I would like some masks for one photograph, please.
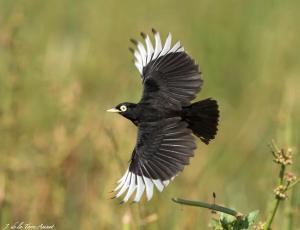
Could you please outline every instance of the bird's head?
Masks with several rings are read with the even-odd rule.
[[[122,103],[121,103],[114,107],[114,108],[107,110],[107,112],[113,112],[118,113],[123,116],[130,120],[134,123],[136,122],[137,115],[137,111],[136,110],[137,104],[126,102]]]

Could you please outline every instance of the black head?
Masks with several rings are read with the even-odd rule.
[[[107,110],[107,112],[113,112],[118,113],[123,116],[130,120],[134,123],[136,124],[137,118],[137,109],[136,111],[137,104],[126,102],[118,104],[116,107],[115,107],[111,109]]]

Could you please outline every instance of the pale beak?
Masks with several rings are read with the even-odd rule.
[[[115,108],[110,109],[106,110],[108,112],[112,112],[116,113],[121,112],[121,111]]]

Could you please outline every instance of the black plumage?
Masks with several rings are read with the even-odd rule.
[[[113,112],[117,112],[131,121],[138,127],[137,142],[131,157],[129,168],[121,179],[116,189],[116,198],[127,192],[122,202],[128,201],[132,194],[136,191],[133,201],[138,202],[146,189],[146,195],[148,200],[152,199],[154,185],[160,192],[189,162],[189,158],[193,156],[196,146],[193,134],[201,139],[204,143],[208,144],[216,135],[219,115],[218,106],[216,101],[210,98],[190,104],[202,87],[203,81],[200,73],[199,68],[178,42],[171,48],[171,34],[169,34],[164,45],[162,46],[159,33],[153,30],[155,41],[155,46],[153,47],[148,35],[141,33],[142,37],[145,39],[146,49],[141,42],[131,39],[132,43],[136,46],[136,50],[130,49],[133,53],[135,57],[135,64],[141,75],[143,87],[142,99],[137,104],[125,102],[108,111]]]

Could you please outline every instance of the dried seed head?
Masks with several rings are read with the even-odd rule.
[[[259,221],[257,225],[254,225],[254,230],[263,230],[264,228],[265,223],[260,221],[260,223]]]
[[[281,151],[276,151],[278,152],[274,153],[274,158],[275,156],[274,162],[275,162],[282,165],[289,165],[293,163],[292,159],[293,155],[291,148],[289,148],[285,151],[283,148]]]
[[[286,174],[285,172],[284,179],[289,183],[296,181],[297,178],[296,175],[291,172],[287,172]]]
[[[276,196],[277,199],[279,199],[283,200],[287,198],[287,194],[285,193],[287,188],[285,187],[287,186],[281,185],[280,185],[273,190],[275,191],[273,191]]]

